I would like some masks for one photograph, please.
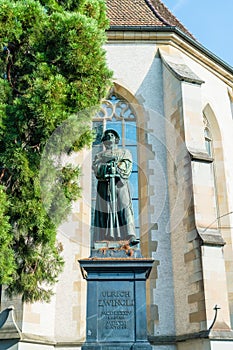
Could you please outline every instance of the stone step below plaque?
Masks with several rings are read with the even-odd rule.
[[[101,344],[99,345],[95,343],[87,345],[87,344],[82,346],[82,349],[89,350],[111,350],[133,350],[150,350],[153,348],[148,343],[136,344],[138,345],[134,344],[127,343],[124,345],[123,343],[119,343],[119,345],[109,344],[106,343],[101,345]]]

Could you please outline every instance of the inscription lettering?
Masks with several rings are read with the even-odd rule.
[[[131,311],[103,311],[102,313],[101,311],[101,316],[113,316],[111,315],[118,316],[129,316],[131,313]]]
[[[105,291],[101,293],[102,297],[105,298],[125,298],[123,297],[127,298],[130,297],[130,292],[128,291]]]
[[[99,294],[98,305],[99,311],[99,315],[102,320],[103,328],[107,329],[124,330],[128,329],[131,324],[128,322],[132,319],[133,315],[134,300],[132,292],[127,290],[113,291],[103,291]]]
[[[127,328],[126,321],[107,321],[106,325],[106,329],[125,329]]]
[[[100,307],[104,307],[108,306],[112,307],[121,306],[134,306],[134,300],[124,299],[109,299],[105,300],[105,299],[100,300],[102,299],[98,300],[98,306]]]

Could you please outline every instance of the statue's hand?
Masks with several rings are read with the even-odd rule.
[[[112,160],[109,162],[108,161],[107,168],[107,173],[111,175],[117,174],[116,173],[116,164],[114,159]]]
[[[115,164],[114,162],[108,162],[105,166],[105,176],[103,177],[107,178],[114,177],[116,173],[116,169]]]
[[[126,163],[124,161],[120,161],[117,165],[118,169],[120,169],[120,171],[125,171],[126,169]]]

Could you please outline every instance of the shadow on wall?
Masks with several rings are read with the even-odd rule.
[[[0,340],[0,349],[3,350],[18,350],[18,340],[14,340],[14,339],[12,340]]]

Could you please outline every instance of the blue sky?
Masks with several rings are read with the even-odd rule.
[[[198,41],[206,48],[228,64],[233,67],[233,0],[223,0],[219,1],[215,0],[162,0],[162,1]]]

